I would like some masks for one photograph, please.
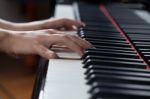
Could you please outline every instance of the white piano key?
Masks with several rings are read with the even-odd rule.
[[[73,9],[72,5],[66,5],[62,4],[64,5],[58,4],[60,5],[56,5],[55,16],[55,18],[64,18],[75,19],[74,16]],[[64,12],[65,12],[65,13],[64,14]]]
[[[148,11],[142,10],[135,10],[134,13],[136,14],[141,18],[150,24],[150,13]]]
[[[57,46],[59,47],[56,46],[50,49],[56,52],[58,57],[61,59],[72,59],[70,60],[75,59],[77,60],[81,59],[81,56],[78,54],[65,47],[61,47]]]
[[[69,51],[70,52],[62,51],[57,51],[58,56],[61,58],[66,58],[64,59],[50,59],[49,61],[47,74],[45,83],[44,90],[41,90],[40,94],[39,99],[88,99],[89,97],[88,91],[90,86],[86,85],[86,81],[84,78],[84,70],[82,67],[82,65],[81,60],[78,60],[82,57],[77,54]],[[74,19],[73,9],[71,5],[57,5],[56,8],[55,14],[55,18],[67,18]],[[76,35],[76,31],[71,31],[67,32],[64,33],[66,33],[74,35]],[[77,60],[71,60],[73,59],[79,59]],[[65,11],[65,15],[64,13]]]
[[[43,99],[88,99],[89,97],[88,92],[89,88],[87,84],[86,86],[86,80],[83,78],[85,77],[84,73],[84,69],[82,67],[81,60],[67,60],[55,59],[51,59],[48,66],[49,66],[48,68],[47,77],[44,90]]]
[[[70,52],[57,52],[58,57],[61,59],[66,59],[77,60],[81,59],[81,56],[76,53]]]

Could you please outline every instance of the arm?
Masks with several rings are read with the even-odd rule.
[[[0,28],[12,30],[17,31],[30,31],[34,30],[49,29],[55,29],[59,30],[63,28],[63,29],[68,30],[73,30],[77,28],[78,27],[80,27],[84,25],[83,23],[68,19],[49,19],[38,21],[23,23],[16,23],[7,21],[0,19]]]

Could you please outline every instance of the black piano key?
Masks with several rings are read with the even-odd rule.
[[[90,36],[94,37],[99,36],[99,37],[104,36],[112,36],[117,38],[118,37],[124,38],[117,32],[107,32],[103,31],[105,32],[98,31],[100,32],[94,31],[84,31],[80,30],[79,33],[80,31],[80,35]]]
[[[126,34],[130,35],[128,36],[133,35],[149,35],[149,33],[147,33],[141,32],[143,33],[135,32],[127,32]]]
[[[92,29],[98,30],[102,30],[100,29],[104,30],[108,30],[107,29],[118,32],[119,31],[115,31],[117,30],[113,27],[109,27],[101,26],[102,27],[98,26],[99,27],[93,26],[89,26],[85,25],[87,26],[83,27],[83,29],[90,29],[94,30]]]
[[[121,83],[136,84],[149,85],[150,81],[150,79],[146,77],[142,77],[130,76],[120,75],[116,75],[102,74],[92,74],[88,79],[88,80],[87,84],[91,84],[90,85],[94,83],[95,82],[104,82],[117,83]]]
[[[126,72],[130,71],[129,72],[139,73],[143,73],[150,74],[150,71],[146,69],[130,68],[126,67],[113,66],[109,65],[90,65],[87,69],[85,73],[86,75],[90,70],[94,70],[92,69],[97,70],[110,70],[114,71],[112,70],[123,71],[128,71]]]
[[[117,89],[113,88],[115,89],[111,88],[107,88],[109,87],[105,88],[95,88],[92,94],[92,97],[89,99],[149,99],[150,95],[149,96],[149,92],[142,91],[136,90],[128,90],[130,89],[126,90],[128,89],[124,90],[115,88]]]
[[[120,42],[117,40],[108,40],[108,41],[105,39],[99,39],[87,38],[83,38],[86,40],[92,43],[92,41],[94,45],[94,43],[100,43],[113,44],[119,44],[117,45],[121,44],[119,45],[125,45],[130,47],[128,43],[125,41],[120,41]],[[99,45],[100,45],[101,44],[99,44]]]
[[[108,45],[102,44],[104,45],[94,45],[95,48],[100,48],[103,47],[101,46],[110,47],[123,48],[131,49],[129,48],[131,47],[127,46],[125,47],[120,45],[110,44],[106,44]]]
[[[137,39],[150,39],[150,36],[141,36],[136,35],[132,36],[128,36],[132,39],[132,38]]]
[[[108,49],[112,50],[110,49],[115,50],[123,50],[132,51],[134,50],[130,47],[120,47],[116,46],[118,47],[114,46],[96,46],[96,49]]]
[[[106,42],[110,43],[108,42],[117,43],[125,43],[123,44],[127,43],[126,44],[128,43],[126,41],[118,40],[114,40],[110,39],[112,40],[108,39],[110,40],[102,39],[98,37],[97,39],[95,38],[84,38],[88,41],[92,41],[97,42],[97,41],[102,42]]]
[[[150,49],[139,48],[140,51],[143,52],[149,52],[150,50]]]
[[[84,36],[80,36],[85,39],[90,41],[91,40],[91,41],[107,41],[108,40],[108,41],[110,40],[116,42],[118,41],[119,42],[120,41],[120,43],[123,43],[126,42],[124,39],[120,39],[115,37],[101,37],[99,38],[98,36],[97,38],[92,38],[92,37],[84,37]],[[109,39],[109,40],[108,39]]]
[[[142,53],[145,57],[146,55],[150,56],[150,52],[142,52]]]
[[[139,44],[141,45],[145,45],[149,46],[150,44],[150,42],[142,42],[134,41],[136,42],[132,42],[137,45]]]
[[[144,54],[144,57],[150,59],[150,55],[146,54]]]
[[[98,22],[86,22],[86,24],[85,22],[86,26],[95,27],[103,27],[108,28],[106,27],[110,28],[114,28],[114,27],[111,23],[105,24]]]
[[[131,23],[132,24],[133,23],[137,24],[135,23],[139,24],[148,24],[142,20],[140,19],[142,18],[135,17],[131,16],[133,17],[130,16],[129,18],[129,16],[127,17],[123,16],[123,17],[118,16],[120,17],[116,18],[115,18],[118,23],[126,22],[130,24]],[[137,22],[135,22],[135,21],[136,21]]]
[[[123,36],[118,33],[111,32],[111,33],[106,31],[102,31],[101,33],[101,31],[99,32],[95,31],[97,32],[93,31],[84,31],[83,33],[82,29],[79,34],[81,36],[94,38],[97,37],[95,38],[107,37],[120,38],[121,38],[125,40],[123,37]]]
[[[97,20],[91,21],[93,20],[88,20],[84,19],[82,19],[86,21],[84,21],[86,25],[86,27],[101,27],[106,28],[106,27],[110,28],[114,28],[113,25],[112,27],[110,22],[107,22],[107,20],[104,20],[99,18],[99,20],[95,21]],[[89,23],[94,23],[92,24],[87,24]],[[101,23],[97,25],[96,26],[97,23]]]
[[[105,29],[101,28],[97,28],[93,27],[89,28],[90,27],[86,28],[88,27],[83,27],[82,30],[84,31],[88,30],[87,31],[91,30],[89,31],[100,31],[113,32],[119,32],[117,30],[113,28],[111,29],[107,29],[103,28]]]
[[[134,29],[136,30],[128,29],[123,30],[128,33],[128,32],[133,33],[147,33],[148,35],[149,31],[150,30],[145,30],[147,29],[143,30],[138,29],[140,30]]]
[[[110,47],[120,49],[125,49],[129,50],[133,48],[127,47],[116,46],[112,46],[108,45],[110,46],[102,45],[95,45],[94,47],[97,49],[99,49],[103,47],[107,47],[105,48]]]
[[[102,51],[96,51],[92,50],[90,51],[85,51],[85,55],[84,53],[83,58],[84,58],[89,55],[93,55],[98,56],[96,55],[103,56],[112,56],[121,57],[128,58],[132,58],[136,59],[140,57],[136,56],[138,55],[134,53],[127,53],[121,52],[115,53],[117,52],[110,52],[112,51],[108,52]]]
[[[150,39],[137,38],[132,38],[132,41],[143,42],[150,42]]]
[[[132,20],[134,21],[129,21],[125,20],[127,21],[116,21],[120,24],[133,24],[133,25],[135,24],[142,25],[146,23],[142,21],[137,21],[139,22]],[[124,20],[122,19],[124,18],[120,19],[120,20]],[[118,20],[117,18],[116,20]]]
[[[81,35],[82,38],[87,38],[100,39],[104,39],[108,40],[106,39],[113,40],[118,40],[125,41],[125,39],[120,37],[120,38],[115,37],[117,36],[106,36],[100,35],[95,38],[92,36],[93,37],[86,35]]]
[[[146,68],[146,65],[142,63],[132,62],[128,62],[118,61],[108,60],[96,59],[92,60],[94,59],[90,59],[86,61],[84,65],[84,68],[87,68],[91,65],[104,65],[115,66],[122,67],[126,67],[131,68],[129,67],[134,68],[142,68],[142,69]]]
[[[83,38],[86,40],[92,43],[93,44],[97,45],[97,44],[102,46],[102,44],[100,43],[107,44],[111,44],[122,45],[123,46],[124,45],[130,47],[128,43],[124,41],[120,41],[120,42],[117,40],[113,40],[99,39],[87,38]]]
[[[120,26],[124,29],[128,29],[132,28],[137,29],[135,28],[140,29],[150,29],[149,25],[144,25],[132,24],[123,24]]]
[[[137,90],[150,91],[150,85],[134,84],[123,83],[119,83],[105,82],[95,82],[91,85],[92,87],[89,92],[91,92],[96,88],[106,87],[111,88],[124,89],[132,89]]]
[[[101,42],[103,41],[99,42],[101,41],[93,42],[95,41],[90,41],[90,43],[91,43],[96,46],[96,45],[100,45],[111,46],[115,46],[126,47],[130,47],[130,45],[126,43],[121,43],[119,42],[120,43],[115,42],[117,43],[111,42]],[[147,49],[147,46],[143,46],[146,47]],[[148,46],[148,48],[149,48],[149,47]]]
[[[150,92],[150,86],[146,85],[129,84],[123,83],[114,83],[104,82],[106,83],[102,82],[95,82],[92,86],[92,87],[89,92],[94,95],[93,96],[91,99],[99,99],[100,97],[104,97],[101,99],[144,99],[142,98],[146,99],[143,97],[147,97],[147,99],[148,99],[149,95],[148,93]],[[119,91],[119,90],[123,93],[117,92],[114,93],[113,90],[115,91]],[[102,89],[108,89],[107,91],[105,90],[105,91]],[[141,94],[138,94],[139,93]]]
[[[137,48],[150,49],[150,46],[146,45],[136,44]]]
[[[145,30],[146,31],[149,31],[150,29],[150,28],[143,28],[145,29],[139,28],[127,28],[123,30],[131,31],[129,30],[134,31],[135,34],[136,32],[137,31],[142,31],[143,34]]]
[[[91,32],[91,34],[85,34],[87,33],[83,34],[80,34],[81,37],[88,38],[99,39],[106,38],[112,40],[110,39],[114,40],[112,39],[120,40],[124,40],[125,42],[125,39],[121,36],[119,35],[117,36],[113,34],[110,34],[106,32],[107,33],[103,32],[103,34],[99,34],[94,32]]]
[[[149,37],[150,35],[150,34],[146,33],[135,33],[137,32],[131,33],[129,32],[127,33],[129,37]]]
[[[102,51],[107,52],[112,52],[112,53],[116,52],[120,52],[127,53],[136,54],[136,52],[132,50],[121,49],[117,49],[107,48],[95,49],[97,48],[90,48],[85,50],[87,51],[85,52],[91,51],[98,52]]]
[[[109,75],[113,75],[116,76],[114,75],[119,76],[117,75],[122,76],[134,77],[138,77],[149,78],[150,76],[150,74],[144,73],[140,73],[136,72],[135,74],[135,72],[125,71],[111,70],[101,70],[91,69],[93,70],[89,70],[86,74],[86,79],[88,79],[94,74],[95,75],[99,75],[104,74],[105,76],[105,74]]]
[[[98,56],[94,55],[96,56],[92,55],[88,55],[88,57],[87,55],[83,61],[83,64],[87,62],[89,59],[93,59],[93,60],[97,59],[106,60],[113,60],[116,61],[114,60],[119,61],[132,62],[143,63],[143,61],[139,59],[127,58],[121,57],[107,56]]]
[[[98,19],[96,20],[108,20],[102,13],[98,13],[99,11],[97,13],[97,15],[94,14],[88,15],[90,17],[86,17],[87,15],[88,14],[83,13],[81,14],[81,18],[92,20],[91,19],[95,20],[93,19],[96,18]],[[108,22],[109,22],[110,21],[108,21]]]
[[[106,19],[101,19],[101,17],[96,17],[93,19],[89,17],[90,18],[86,17],[88,18],[82,18],[80,19],[84,22],[94,22],[107,23],[111,23]]]

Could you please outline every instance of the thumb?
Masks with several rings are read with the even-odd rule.
[[[53,51],[52,51],[45,47],[41,45],[38,45],[36,48],[36,53],[42,57],[46,59],[50,59],[57,58],[58,57],[56,53]]]

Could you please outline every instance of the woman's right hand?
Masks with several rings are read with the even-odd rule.
[[[2,37],[0,37],[0,51],[2,51],[11,55],[18,55],[22,54],[24,55],[35,54],[39,55],[44,58],[46,59],[55,58],[57,57],[57,54],[53,51],[49,49],[47,49],[51,46],[55,45],[59,46],[61,45],[65,46],[73,51],[77,52],[80,55],[82,55],[85,49],[92,47],[92,45],[88,42],[84,40],[77,36],[66,34],[62,32],[50,29],[50,30],[31,31],[25,31],[14,33],[14,31],[11,32],[13,33],[5,33],[6,35]]]

